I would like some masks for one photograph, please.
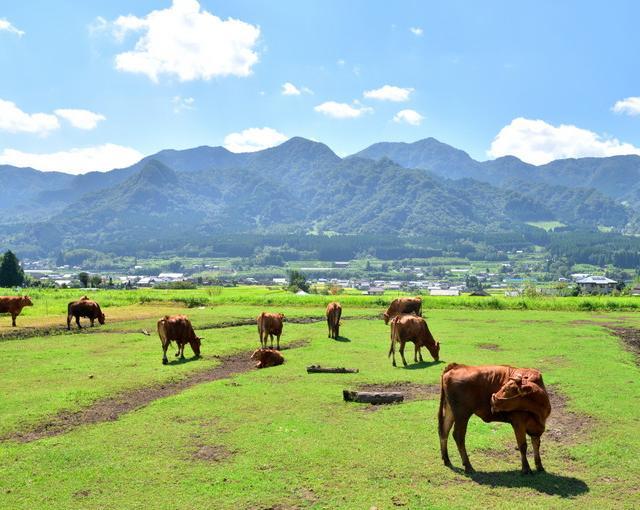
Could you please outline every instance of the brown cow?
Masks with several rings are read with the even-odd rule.
[[[90,318],[91,327],[95,326],[93,322],[97,319],[100,325],[105,325],[105,316],[98,303],[90,299],[86,296],[84,296],[77,301],[68,303],[67,329],[70,330],[71,319],[75,317],[76,323],[79,329],[81,330],[80,317]]]
[[[11,314],[12,320],[12,326],[16,328],[16,318],[22,311],[25,306],[33,306],[30,296],[0,296],[0,314],[3,313]]]
[[[280,313],[272,313],[262,312],[257,318],[257,322],[261,345],[262,349],[267,347],[267,337],[269,337],[271,341],[271,348],[273,348],[273,336],[277,336],[277,349],[280,350],[279,342],[283,327],[284,315]]]
[[[340,319],[342,313],[342,309],[341,305],[337,302],[332,302],[328,304],[326,309],[326,313],[328,329],[328,337],[335,339],[339,338]]]
[[[512,424],[521,456],[521,466],[523,474],[532,473],[526,455],[527,448],[526,435],[531,437],[537,471],[544,471],[540,456],[540,437],[545,430],[546,420],[551,412],[551,408],[541,375],[537,370],[499,365],[491,366],[466,366],[453,363],[445,368],[441,381],[441,394],[438,418],[438,427],[442,458],[445,465],[451,467],[447,446],[447,441],[451,427],[466,473],[472,473],[473,469],[466,451],[465,438],[468,421],[474,413],[486,422],[503,422]],[[526,379],[527,383],[537,386],[525,394],[524,390],[518,391],[518,379]],[[512,399],[514,388],[519,397]]]
[[[391,341],[389,356],[393,356],[393,366],[396,367],[395,354],[395,344],[397,341],[400,345],[399,350],[405,367],[407,364],[404,354],[405,343],[409,341],[414,343],[415,347],[414,354],[414,359],[415,363],[424,361],[420,349],[423,346],[427,348],[435,361],[439,360],[440,343],[434,339],[424,319],[412,314],[402,314],[393,318],[391,322],[391,329],[390,333]]]
[[[166,316],[158,321],[157,326],[158,333],[161,340],[163,351],[163,356],[162,363],[166,365],[168,361],[166,353],[168,348],[172,341],[177,342],[178,350],[174,356],[184,359],[184,346],[189,343],[194,353],[195,357],[200,357],[201,338],[197,337],[189,320],[185,315],[175,315],[173,316]]]
[[[400,314],[408,314],[413,313],[418,316],[422,317],[422,300],[420,296],[411,298],[409,297],[398,298],[392,301],[385,313],[383,315],[385,324],[388,324],[391,319]]]
[[[281,353],[277,350],[272,349],[260,348],[255,351],[250,358],[257,361],[256,366],[258,369],[271,367],[283,364],[284,362],[284,358]]]

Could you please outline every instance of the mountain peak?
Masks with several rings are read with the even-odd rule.
[[[135,180],[136,184],[160,185],[177,182],[178,178],[175,172],[169,167],[154,159],[147,161],[138,174],[133,177]]]

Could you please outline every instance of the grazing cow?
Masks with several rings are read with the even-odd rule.
[[[4,313],[11,314],[12,320],[12,326],[16,328],[16,318],[22,311],[25,306],[33,306],[30,296],[0,296],[0,313]]]
[[[281,353],[277,350],[272,349],[260,348],[255,351],[250,358],[257,361],[256,366],[258,369],[271,367],[283,364],[284,362],[284,358]]]
[[[385,313],[383,315],[385,324],[388,324],[391,319],[400,314],[408,314],[413,313],[418,316],[422,316],[422,298],[418,296],[413,298],[409,297],[398,298],[392,301]]]
[[[518,368],[507,366],[466,366],[453,363],[445,368],[441,381],[441,393],[438,418],[438,427],[442,459],[445,465],[451,467],[447,446],[447,441],[451,427],[466,473],[472,473],[473,469],[466,451],[465,438],[468,421],[474,413],[486,422],[503,422],[512,424],[521,456],[522,474],[532,473],[526,455],[527,448],[526,435],[530,435],[534,453],[535,464],[538,471],[544,471],[540,456],[540,438],[545,429],[546,421],[551,411],[550,403],[540,372],[534,369]]]
[[[404,354],[405,343],[409,341],[414,343],[415,347],[414,354],[414,362],[423,361],[420,349],[423,346],[427,348],[435,361],[439,360],[440,343],[434,339],[424,319],[412,314],[402,314],[394,317],[391,322],[391,329],[390,333],[391,341],[389,356],[393,356],[393,366],[396,367],[395,354],[395,344],[397,341],[400,345],[399,350],[405,367],[407,364]]]
[[[277,349],[280,350],[279,343],[280,337],[282,333],[283,325],[284,315],[280,313],[272,313],[262,312],[257,318],[257,322],[261,345],[262,349],[267,347],[267,337],[269,337],[271,341],[270,347],[273,348],[273,336],[277,336]]]
[[[328,329],[328,337],[330,338],[337,339],[339,336],[340,320],[342,312],[342,308],[340,304],[336,302],[331,302],[333,303],[329,303],[326,309],[326,313]]]
[[[189,320],[185,315],[175,315],[173,316],[166,316],[158,321],[157,326],[158,333],[161,340],[163,351],[163,356],[162,363],[166,365],[168,362],[166,351],[173,340],[177,343],[178,350],[174,356],[184,359],[184,346],[189,343],[194,353],[195,357],[200,357],[201,338],[197,337]]]
[[[74,316],[78,328],[81,330],[80,317],[90,318],[91,327],[95,326],[93,322],[97,319],[100,325],[105,325],[105,316],[102,312],[99,304],[85,296],[84,296],[76,301],[68,304],[67,329],[71,330],[71,321]]]

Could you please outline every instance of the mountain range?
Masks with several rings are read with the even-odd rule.
[[[528,222],[557,221],[571,227],[591,228],[606,227],[634,233],[640,208],[640,156],[624,156],[559,160],[537,167],[510,156],[482,162],[474,160],[465,152],[430,138],[411,143],[377,143],[352,156],[341,158],[322,143],[295,137],[276,147],[252,153],[233,153],[222,147],[203,146],[185,150],[163,150],[127,168],[75,176],[57,172],[41,172],[33,169],[0,166],[0,248],[19,248],[24,253],[41,256],[72,248],[106,246],[115,241],[133,246],[150,239],[188,239],[227,233],[298,233],[326,231],[343,234],[387,234],[415,236],[446,231],[483,233],[516,231]]]

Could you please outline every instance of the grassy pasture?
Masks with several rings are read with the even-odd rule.
[[[640,328],[640,315],[626,311],[608,312],[572,309],[518,309],[445,306],[447,301],[425,298],[425,314],[436,337],[442,342],[442,363],[413,364],[412,345],[407,347],[408,368],[393,368],[388,357],[388,329],[381,320],[369,320],[382,310],[380,298],[339,296],[349,319],[342,322],[343,341],[327,340],[325,323],[285,324],[283,345],[306,340],[303,346],[283,351],[287,361],[283,366],[199,384],[119,416],[117,420],[68,428],[65,433],[25,443],[13,435],[57,418],[58,413],[85,409],[106,398],[145,386],[169,385],[220,365],[220,356],[249,351],[258,345],[255,325],[217,328],[213,326],[256,316],[263,309],[281,310],[289,317],[323,317],[326,296],[297,297],[264,289],[240,288],[209,294],[205,291],[169,291],[101,292],[94,295],[104,306],[108,323],[103,327],[70,334],[43,335],[43,330],[60,327],[68,302],[78,291],[49,291],[45,311],[42,294],[18,321],[23,337],[0,340],[0,508],[155,508],[254,508],[474,508],[512,508],[515,501],[530,508],[638,508],[640,391],[637,360],[610,331],[611,327]],[[542,437],[542,453],[547,473],[524,477],[519,474],[519,456],[510,426],[471,420],[467,436],[467,448],[478,474],[470,477],[441,465],[436,427],[437,395],[431,394],[397,405],[377,407],[342,402],[341,390],[362,385],[409,383],[434,390],[445,364],[453,361],[470,364],[503,363],[541,368],[548,386],[565,401],[554,409],[547,433]],[[160,343],[154,332],[158,315],[185,310],[204,339],[203,358],[162,366]],[[359,374],[306,374],[304,368],[311,364],[360,368]],[[206,299],[204,308],[185,309],[184,296]],[[449,452],[455,466],[462,465],[452,439]],[[0,336],[9,330],[3,315]],[[142,328],[152,332],[152,336],[141,335]]]

